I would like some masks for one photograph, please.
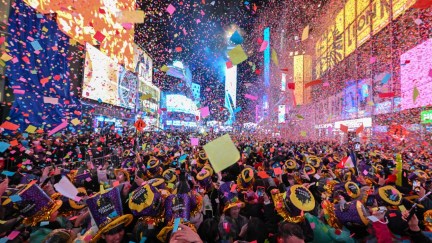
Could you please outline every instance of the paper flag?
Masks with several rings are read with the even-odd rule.
[[[191,138],[191,145],[194,146],[198,146],[199,144],[199,138]]]
[[[356,133],[357,135],[361,133],[364,129],[364,126],[362,122],[362,125],[358,128],[356,129]]]
[[[309,35],[309,25],[308,25],[303,29],[302,36],[301,40],[304,41],[308,39]]]
[[[133,11],[124,11],[120,12],[119,17],[118,15],[117,22],[120,23],[144,23],[144,20],[145,16],[144,11],[140,10],[137,10]]]
[[[229,50],[228,54],[233,65],[237,65],[243,62],[248,58],[241,45],[238,45],[230,51]]]
[[[204,107],[200,109],[201,118],[205,118],[209,116],[210,115],[209,108],[208,106]]]
[[[340,130],[345,133],[348,133],[348,126],[346,126],[342,124],[340,124]]]
[[[44,103],[55,104],[53,105],[58,104],[58,98],[47,97],[43,97]]]
[[[10,130],[14,131],[18,129],[19,127],[19,125],[17,125],[8,121],[5,121],[0,127],[1,128],[3,128],[7,130]]]
[[[413,101],[415,104],[417,97],[418,99],[419,93],[419,92],[417,88],[418,87],[414,87],[413,94]]]
[[[63,176],[59,182],[53,185],[57,192],[70,199],[75,200],[75,199],[78,194],[78,190],[66,176]]]
[[[235,31],[232,35],[230,39],[230,41],[236,44],[237,45],[238,45],[242,43],[243,43],[244,39],[243,38],[238,32],[239,31]]]
[[[170,3],[166,10],[171,16],[175,11],[177,9],[171,4]]]
[[[2,141],[0,141],[0,152],[2,153],[7,150],[10,146],[10,144]]]
[[[230,137],[229,134],[226,134],[208,143],[203,147],[214,169],[214,172],[217,173],[237,162],[240,158],[240,154]]]
[[[268,41],[263,41],[259,50],[259,52],[262,52],[266,49],[268,45]]]
[[[278,66],[279,65],[278,58],[276,51],[273,49],[272,50],[271,58],[272,60],[275,64],[276,65]]]
[[[29,125],[26,129],[25,131],[28,133],[34,133],[35,132],[37,128],[35,126],[31,125]]]

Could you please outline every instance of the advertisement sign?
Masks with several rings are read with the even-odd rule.
[[[235,65],[234,67],[228,68],[225,69],[225,93],[228,94],[231,99],[233,107],[236,108],[236,101],[237,81],[237,66]]]
[[[278,108],[278,123],[285,123],[285,116],[286,114],[285,105],[279,105]]]
[[[386,26],[390,21],[391,12],[394,20],[417,1],[413,0],[374,0],[370,1],[358,0],[346,0],[344,7],[335,17],[334,22],[331,21],[326,30],[324,30],[322,35],[318,37],[318,40],[315,45],[315,49],[317,60],[316,77],[320,77],[325,71],[334,66],[352,53],[355,49],[359,47]]]
[[[349,120],[335,122],[334,128],[337,129],[339,129],[341,124],[348,127],[348,129],[355,129],[359,127],[363,124],[363,125],[365,128],[370,127],[372,127],[372,118],[368,117],[369,118],[365,118]]]
[[[432,110],[425,110],[427,111],[422,111],[421,114],[421,123],[424,124],[428,123],[432,123]]]
[[[56,13],[56,19],[60,30],[71,37],[71,43],[77,41],[82,44],[88,43],[100,46],[100,50],[110,58],[123,65],[130,71],[134,71],[133,61],[134,25],[130,23],[121,23],[118,15],[123,11],[135,11],[136,1],[122,0],[88,0],[84,1],[66,0],[59,1],[49,0],[24,0],[27,4],[34,8],[39,12],[45,14],[52,13]]]
[[[127,70],[122,66],[112,60],[90,44],[86,44],[86,54],[82,92],[83,97],[101,102],[132,109],[135,107],[135,100],[137,92],[138,81],[136,75]]]
[[[153,62],[146,52],[141,49],[138,45],[134,43],[133,45],[134,51],[133,64],[135,73],[137,73],[140,83],[144,82],[145,83],[152,83],[153,69]]]
[[[432,105],[432,72],[430,67],[432,66],[432,39],[429,39],[401,55],[401,88],[402,110]]]
[[[200,113],[195,103],[190,99],[183,95],[175,94],[168,94],[170,95],[166,95],[166,107],[168,112],[180,112],[188,114],[196,115]]]

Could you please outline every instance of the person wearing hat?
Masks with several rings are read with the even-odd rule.
[[[220,219],[219,224],[219,231],[222,239],[235,241],[240,239],[246,232],[247,227],[248,219],[240,214],[240,209],[245,206],[244,202],[240,201],[238,198],[238,194],[235,188],[235,182],[226,182],[221,185],[219,189],[222,201],[224,206],[223,209],[223,214]]]
[[[133,216],[130,214],[123,214],[123,208],[121,200],[120,191],[117,186],[106,191],[102,190],[98,193],[87,199],[87,204],[92,218],[96,224],[97,230],[92,236],[91,242],[104,242],[108,243],[121,242],[125,242],[125,227],[129,225],[133,220]]]

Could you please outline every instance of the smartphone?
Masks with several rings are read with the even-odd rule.
[[[418,180],[414,180],[413,183],[413,190],[417,192],[420,191],[421,184]]]
[[[264,196],[264,192],[265,188],[261,186],[258,186],[257,189],[257,193],[258,197],[263,197]]]

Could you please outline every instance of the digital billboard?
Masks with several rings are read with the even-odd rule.
[[[86,44],[86,54],[83,83],[82,92],[83,97],[101,102],[132,109],[134,108],[135,101],[137,90],[137,77],[131,72],[127,70],[122,66],[112,60],[90,44]]]
[[[166,107],[168,112],[180,112],[188,114],[196,115],[200,114],[196,104],[190,99],[183,95],[175,94],[169,94],[167,95],[166,96]]]
[[[141,49],[138,45],[134,44],[133,43],[134,51],[134,56],[133,60],[134,72],[137,73],[139,81],[141,82],[148,83],[152,83],[153,69],[153,62],[152,60],[146,52]]]
[[[134,42],[134,25],[130,23],[122,23],[120,16],[123,11],[135,11],[136,0],[60,0],[24,0],[27,4],[44,14],[51,13],[57,13],[56,20],[61,31],[71,37],[71,43],[78,40],[81,44],[88,43],[95,45],[99,45],[101,51],[117,62],[122,64],[130,71],[134,71],[133,60],[134,49],[132,45]]]
[[[401,100],[402,110],[426,106],[432,105],[432,39],[429,39],[413,48],[401,55]]]
[[[278,108],[278,123],[285,123],[285,119],[286,111],[285,105],[279,105]]]
[[[236,101],[237,81],[237,66],[235,65],[234,67],[228,68],[225,69],[225,93],[228,94],[231,99],[233,107],[236,108]]]
[[[390,21],[391,16],[395,19],[414,4],[415,0],[362,0],[346,0],[343,8],[335,15],[334,20],[330,20],[326,28],[318,38],[315,47],[315,51],[317,59],[316,77],[320,77],[325,71],[334,66],[352,53],[355,49],[359,47],[386,26]]]

